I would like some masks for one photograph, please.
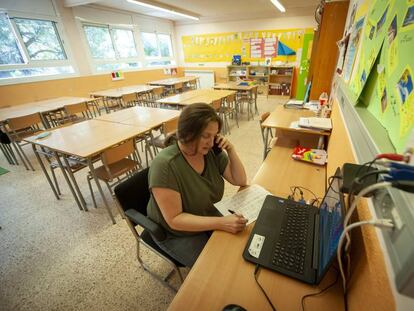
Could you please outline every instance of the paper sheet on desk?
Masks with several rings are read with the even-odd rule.
[[[233,196],[219,202],[214,205],[219,210],[221,214],[225,216],[230,214],[229,209],[235,212],[243,215],[248,220],[247,224],[249,224],[256,220],[262,207],[264,201],[267,195],[272,194],[266,190],[258,185],[254,184],[243,190],[237,193]]]

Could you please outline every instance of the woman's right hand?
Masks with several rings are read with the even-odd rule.
[[[237,233],[245,229],[247,221],[249,221],[242,216],[243,215],[233,214],[230,215],[224,216],[221,219],[221,230],[231,233]]]

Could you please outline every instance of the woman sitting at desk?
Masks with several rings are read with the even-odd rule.
[[[198,103],[187,106],[182,112],[179,118],[177,132],[178,142],[162,150],[152,162],[149,173],[149,187],[152,194],[147,208],[148,216],[163,227],[168,237],[161,242],[154,239],[161,248],[185,266],[192,267],[210,237],[212,230],[221,230],[233,233],[241,232],[245,227],[247,220],[241,216],[234,214],[223,217],[216,209],[213,204],[221,200],[224,192],[224,178],[233,185],[246,186],[246,173],[233,145],[225,138],[219,135],[222,124],[214,109],[210,105]]]

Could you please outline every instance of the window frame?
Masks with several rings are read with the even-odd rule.
[[[20,64],[0,64],[0,71],[13,70],[18,70],[42,68],[62,67],[71,67],[72,71],[71,73],[62,73],[42,75],[37,75],[20,77],[16,77],[0,79],[0,85],[6,85],[23,83],[39,81],[59,79],[75,76],[79,74],[77,66],[73,62],[72,54],[70,48],[66,43],[66,37],[59,18],[52,16],[33,14],[30,15],[26,13],[9,11],[7,10],[0,10],[0,14],[6,15],[9,21],[13,35],[16,40],[18,48],[22,56],[24,62]],[[64,54],[66,58],[59,60],[32,60],[25,44],[23,38],[15,21],[15,19],[37,20],[42,21],[51,22],[54,28],[55,34]]]
[[[175,57],[173,41],[173,37],[171,33],[163,31],[153,31],[141,30],[140,33],[140,37],[142,45],[143,56],[145,65],[145,67],[150,68],[165,68],[172,67],[176,66],[176,61]],[[155,34],[156,36],[156,41],[157,45],[158,53],[160,56],[146,56],[144,50],[144,45],[142,41],[142,33],[146,33]],[[161,56],[161,54],[160,41],[158,35],[165,35],[169,36],[171,45],[171,51],[172,55],[168,56]],[[155,61],[169,61],[173,64],[165,65],[159,65],[153,66],[149,65],[150,63]]]
[[[90,22],[86,21],[82,21],[80,24],[81,33],[85,43],[88,53],[91,67],[91,71],[95,74],[103,74],[111,72],[115,70],[130,71],[134,71],[142,69],[144,67],[143,64],[142,57],[140,57],[141,51],[138,44],[134,27],[126,25],[117,25],[98,23]],[[114,50],[115,54],[115,58],[94,58],[91,50],[87,36],[85,32],[84,26],[100,27],[108,30],[111,40],[112,46]],[[137,55],[136,57],[128,57],[124,58],[119,56],[119,53],[115,43],[114,35],[112,31],[114,29],[123,30],[127,30],[131,31],[134,41],[135,48]],[[96,68],[100,65],[121,64],[124,63],[139,63],[138,67],[116,69],[110,70],[99,70]]]

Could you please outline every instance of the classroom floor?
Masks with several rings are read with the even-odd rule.
[[[136,247],[135,240],[126,223],[117,212],[114,201],[110,200],[111,207],[116,217],[117,224],[113,226],[98,194],[98,209],[93,208],[84,170],[75,174],[90,209],[89,213],[79,211],[60,172],[57,172],[63,195],[61,200],[56,200],[30,148],[26,147],[36,171],[26,171],[23,166],[10,166],[2,155],[0,155],[0,166],[11,172],[0,176],[1,201],[0,206],[0,294],[0,310],[166,310],[174,297],[174,293],[141,268],[136,258]],[[261,165],[263,146],[257,115],[254,120],[247,121],[247,115],[243,114],[238,129],[230,119],[231,133],[228,137],[235,146],[246,170],[250,182]],[[285,101],[285,99],[268,99],[260,96],[258,101],[259,113],[274,110],[276,105]],[[157,271],[166,273],[169,267],[144,248],[144,258]],[[237,188],[226,183],[225,196],[235,193]],[[183,276],[187,275],[189,269],[183,269]],[[179,278],[173,277],[173,281],[176,286]]]

